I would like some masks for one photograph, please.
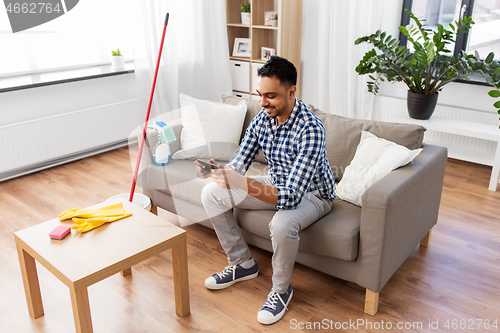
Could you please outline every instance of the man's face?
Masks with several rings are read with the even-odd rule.
[[[259,76],[257,80],[257,91],[260,96],[260,104],[265,110],[268,116],[272,118],[278,117],[278,122],[281,123],[287,119],[291,112],[295,104],[295,93],[296,87],[292,86],[289,88],[285,87],[276,77],[263,77]]]

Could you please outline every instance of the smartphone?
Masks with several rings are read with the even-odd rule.
[[[198,162],[203,165],[206,170],[215,169],[217,169],[217,166],[216,165],[200,159],[197,159],[197,163]]]

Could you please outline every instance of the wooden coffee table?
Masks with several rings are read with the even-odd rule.
[[[125,209],[133,213],[133,216],[104,225],[81,235],[75,229],[61,241],[50,239],[49,233],[60,224],[73,224],[61,222],[57,218],[14,233],[15,240],[19,257],[29,314],[33,318],[38,318],[44,314],[35,260],[41,264],[69,287],[76,329],[79,332],[93,332],[87,287],[119,272],[125,275],[131,274],[131,267],[155,255],[172,248],[172,255],[176,313],[180,316],[184,316],[190,312],[187,254],[187,235],[186,231],[143,209],[122,199],[114,199],[88,208],[96,208],[122,202]]]

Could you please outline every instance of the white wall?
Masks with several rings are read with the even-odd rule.
[[[484,86],[462,83],[450,83],[444,87],[440,94],[438,101],[438,105],[442,105],[454,107],[461,109],[467,109],[490,113],[496,113],[496,109],[492,106],[495,101],[497,101],[486,93],[493,88],[488,86]],[[402,83],[396,83],[392,84],[385,82],[380,87],[379,96],[393,97],[406,99],[407,87]]]
[[[0,126],[0,181],[112,149],[126,144],[135,128],[140,125],[144,118],[145,110],[136,99],[135,79],[133,73],[115,76],[0,93],[0,113],[2,114]]]
[[[68,112],[100,106],[104,104],[109,104],[136,98],[134,73],[95,79],[66,83],[0,93],[0,127],[18,122],[51,116]]]

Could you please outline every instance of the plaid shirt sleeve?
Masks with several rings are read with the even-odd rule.
[[[261,149],[258,143],[258,138],[255,131],[258,131],[257,120],[256,122],[257,117],[252,120],[246,131],[245,135],[236,153],[231,160],[227,165],[240,174],[244,175],[257,155]]]
[[[321,158],[325,155],[326,147],[326,134],[323,126],[310,126],[303,131],[298,143],[298,153],[293,164],[286,182],[285,186],[278,186],[278,203],[276,207],[279,209],[292,209],[297,207],[301,202],[304,195],[307,191],[317,169],[317,165],[321,165]]]

